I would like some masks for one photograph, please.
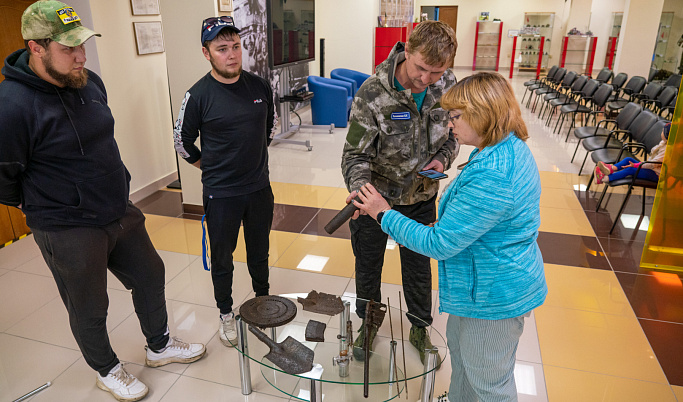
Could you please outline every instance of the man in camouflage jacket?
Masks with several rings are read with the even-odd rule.
[[[439,186],[438,181],[417,175],[418,171],[431,169],[442,172],[450,167],[458,152],[458,144],[447,127],[448,114],[439,104],[440,97],[457,82],[450,68],[452,64],[457,44],[453,30],[442,22],[428,21],[418,25],[412,33],[408,43],[397,42],[386,60],[377,67],[375,74],[366,80],[357,93],[351,110],[350,125],[342,158],[342,171],[350,194],[347,203],[365,183],[369,182],[401,213],[424,224],[432,223],[436,218],[435,201]],[[402,279],[409,320],[412,324],[410,340],[424,359],[424,348],[432,345],[424,327],[431,324],[431,270],[429,258],[400,247]],[[387,237],[375,220],[365,214],[350,222],[352,246],[355,255],[356,285],[358,298],[381,301],[380,284]],[[354,350],[357,359],[363,359],[362,345],[365,334],[362,326]],[[357,301],[357,313],[361,318],[365,318],[365,301]],[[377,331],[369,333],[371,345]]]

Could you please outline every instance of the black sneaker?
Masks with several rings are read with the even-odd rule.
[[[418,350],[420,357],[421,362],[424,364],[425,356],[425,349],[433,349],[435,348],[431,342],[429,335],[427,332],[426,328],[413,325],[410,330],[409,340],[412,345]],[[440,367],[441,363],[441,356],[437,352],[437,367]]]
[[[363,322],[358,332],[359,333],[353,345],[353,355],[356,360],[360,361],[364,361],[365,357],[364,345],[365,333],[365,319]],[[372,351],[373,347],[374,340],[378,331],[378,329],[371,325],[370,336],[370,343],[369,350]]]

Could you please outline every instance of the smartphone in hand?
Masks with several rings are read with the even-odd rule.
[[[435,180],[439,180],[449,177],[445,174],[434,170],[429,169],[431,170],[425,170],[418,172],[418,174],[424,177]]]

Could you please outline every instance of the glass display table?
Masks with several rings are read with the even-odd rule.
[[[356,297],[342,297],[345,308],[343,313],[333,316],[305,311],[297,301],[297,296],[306,298],[306,294],[280,295],[292,299],[297,305],[297,316],[288,324],[275,328],[270,328],[265,331],[275,342],[280,343],[290,336],[314,351],[313,371],[301,374],[289,374],[266,358],[270,348],[253,335],[239,315],[239,307],[234,310],[236,318],[238,338],[235,347],[241,355],[239,359],[242,392],[245,396],[251,393],[251,362],[257,363],[262,376],[272,386],[283,393],[298,400],[316,402],[335,402],[358,401],[386,401],[405,396],[407,380],[422,378],[421,389],[408,389],[411,400],[432,401],[436,370],[447,356],[447,348],[443,346],[425,352],[425,364],[420,361],[419,355],[408,339],[411,322],[403,316],[403,337],[405,348],[405,373],[401,345],[401,320],[399,308],[392,306],[387,312],[375,339],[369,361],[368,377],[368,398],[365,398],[364,361],[355,359],[341,359],[348,320],[352,321],[353,337],[357,337],[362,321],[355,313]],[[309,342],[305,340],[305,330],[309,319],[327,324],[324,342]],[[434,345],[446,345],[445,337],[425,324]],[[353,345],[349,346],[348,356],[353,356]]]

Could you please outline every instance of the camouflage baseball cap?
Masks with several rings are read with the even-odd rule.
[[[79,17],[73,8],[61,2],[52,0],[42,0],[34,3],[24,11],[21,21],[22,25],[21,29],[24,40],[45,39],[49,38],[65,46],[74,47],[80,45],[93,36],[101,36],[101,35],[83,26]]]

